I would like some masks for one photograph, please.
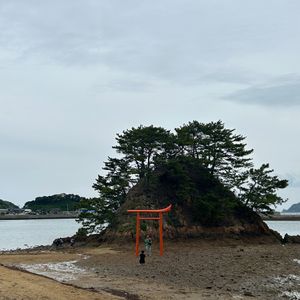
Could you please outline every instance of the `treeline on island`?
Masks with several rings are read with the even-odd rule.
[[[37,214],[58,214],[62,212],[73,212],[78,210],[83,209],[82,205],[87,199],[78,195],[61,193],[62,194],[58,194],[46,196],[42,196],[38,197],[31,201],[26,202],[22,208],[8,201],[0,200],[0,205],[1,213],[14,213],[14,214],[26,212],[31,212]]]
[[[90,233],[101,230],[108,225],[106,232],[111,235],[133,235],[135,230],[134,219],[127,216],[126,209],[147,208],[160,208],[172,203],[173,208],[166,218],[166,225],[173,234],[180,232],[191,232],[191,228],[207,226],[233,226],[239,223],[244,224],[259,222],[258,211],[268,215],[273,212],[275,206],[286,201],[277,194],[278,189],[284,189],[288,184],[287,180],[278,178],[274,173],[267,162],[256,168],[252,159],[253,149],[248,149],[245,141],[245,137],[236,133],[234,129],[227,129],[222,121],[203,123],[193,121],[171,131],[161,127],[149,126],[141,126],[126,130],[116,136],[116,145],[112,147],[116,152],[116,157],[109,157],[104,164],[102,175],[98,175],[93,187],[98,193],[98,198],[86,199],[84,203],[88,210],[79,215],[79,220],[82,225],[82,232]],[[149,226],[145,224],[144,229],[150,230]]]
[[[24,209],[29,209],[33,211],[33,212],[46,213],[56,213],[64,211],[75,211],[81,208],[81,200],[82,202],[86,200],[87,199],[78,195],[70,194],[61,193],[63,194],[58,194],[54,195],[38,197],[35,200],[26,202],[24,206]]]

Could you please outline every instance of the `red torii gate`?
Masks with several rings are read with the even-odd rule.
[[[139,249],[140,229],[140,220],[159,220],[159,229],[160,249],[160,254],[162,257],[163,253],[163,213],[169,212],[171,209],[172,205],[169,205],[169,206],[163,209],[151,210],[147,209],[127,210],[128,213],[136,213],[136,256],[140,255],[139,254]],[[141,217],[140,214],[143,213],[158,213],[160,217]]]

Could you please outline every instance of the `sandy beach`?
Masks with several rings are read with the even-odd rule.
[[[186,242],[172,242],[166,243],[165,255],[161,258],[155,246],[152,257],[146,257],[146,265],[140,265],[134,255],[134,244],[125,246],[115,245],[84,248],[64,249],[58,251],[38,250],[5,254],[0,255],[1,270],[0,275],[0,299],[153,299],[262,299],[266,300],[281,299],[300,299],[300,247],[296,245],[264,244],[244,244],[239,241],[208,242],[208,241],[197,240]]]

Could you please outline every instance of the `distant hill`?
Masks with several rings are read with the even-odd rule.
[[[11,202],[3,200],[0,199],[0,209],[14,209],[19,208],[19,207]]]
[[[73,211],[79,208],[79,203],[80,201],[86,199],[78,195],[70,194],[61,193],[63,194],[59,194],[48,196],[37,197],[35,200],[31,201],[25,203],[24,208],[25,209],[31,209],[32,211],[39,212],[45,212],[43,213],[54,211]]]
[[[300,213],[300,203],[295,203],[297,204],[294,204],[289,208],[287,210],[283,210],[283,213]]]

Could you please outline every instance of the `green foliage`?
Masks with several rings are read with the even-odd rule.
[[[183,206],[187,204],[193,207],[193,220],[205,220],[209,225],[220,222],[226,214],[230,213],[237,204],[247,206],[254,210],[268,212],[272,211],[271,206],[281,204],[284,200],[276,195],[277,190],[287,187],[287,181],[271,175],[272,171],[267,164],[258,169],[254,169],[251,155],[254,150],[246,148],[245,137],[235,133],[235,129],[227,129],[221,121],[206,123],[194,121],[175,129],[175,134],[161,127],[147,126],[141,126],[124,131],[116,137],[117,143],[114,147],[120,158],[113,158],[109,157],[103,168],[105,175],[99,175],[93,187],[99,193],[99,197],[87,200],[85,205],[90,208],[90,212],[81,214],[78,220],[91,232],[97,229],[103,229],[103,224],[113,224],[115,214],[123,203],[130,188],[140,180],[144,182],[148,188],[158,178],[152,178],[156,170],[163,166],[168,165],[168,187],[177,191],[175,197],[176,204]],[[186,165],[193,166],[194,177],[186,170]],[[233,192],[238,196],[238,200],[234,197]],[[201,182],[196,178],[201,178]]]
[[[121,134],[116,135],[117,144],[114,148],[124,157],[120,159],[108,157],[108,161],[104,165],[103,170],[107,172],[105,176],[99,175],[93,187],[99,194],[99,198],[96,198],[85,201],[85,205],[90,208],[90,212],[84,212],[80,214],[78,220],[89,232],[100,231],[104,228],[103,224],[113,224],[115,213],[124,202],[128,191],[139,179],[144,178],[148,179],[151,171],[154,167],[154,161],[170,144],[169,140],[171,136],[168,131],[160,127],[151,126],[147,127],[140,126],[140,127],[125,131]]]
[[[147,230],[147,224],[144,220],[142,223],[141,221],[140,227],[141,231],[146,232]]]
[[[86,199],[80,203],[84,208],[80,214],[77,220],[79,222],[82,224],[82,227],[86,234],[102,231],[107,225],[107,224],[112,223],[114,215],[114,209],[111,204],[110,201],[102,197],[100,198],[96,198]]]
[[[124,159],[130,164],[131,168],[131,173],[136,174],[139,179],[141,179],[149,175],[150,171],[154,169],[154,162],[157,157],[161,154],[169,147],[172,136],[168,131],[161,127],[147,126],[149,127],[140,126],[137,128],[133,128],[129,130],[123,131],[123,133],[117,135],[117,145],[113,147],[119,153],[124,155]]]
[[[273,169],[269,169],[269,164],[263,164],[260,168],[256,169],[252,168],[248,170],[244,173],[244,180],[240,182],[239,189],[239,197],[241,201],[254,210],[259,211],[265,213],[273,213],[271,206],[275,207],[277,204],[281,204],[285,201],[276,194],[277,190],[285,188],[289,185],[287,180],[281,180],[276,176],[272,176]]]
[[[200,160],[203,166],[207,168],[210,172],[218,178],[225,184],[230,187],[234,187],[236,183],[235,180],[236,176],[244,169],[252,166],[251,160],[249,156],[253,151],[252,149],[248,150],[246,148],[246,144],[242,142],[246,139],[241,135],[234,134],[235,129],[226,129],[222,121],[212,122],[205,124],[194,121],[176,129],[178,144],[182,155],[189,156]]]
[[[19,208],[19,207],[11,202],[3,200],[0,199],[0,209],[15,209]]]
[[[38,197],[35,200],[31,201],[25,203],[24,208],[27,209],[31,209],[32,211],[46,213],[53,211],[73,211],[79,208],[80,206],[79,204],[81,200],[85,199],[84,198],[77,195],[69,194],[59,194],[55,195]]]
[[[82,227],[81,229],[80,227],[76,233],[76,236],[79,237],[86,237],[88,233],[88,231],[84,228]]]
[[[126,194],[132,185],[133,180],[131,174],[132,173],[130,168],[129,163],[126,159],[118,159],[109,157],[107,163],[106,161],[103,170],[107,171],[107,174],[104,176],[98,175],[96,182],[93,186],[94,189],[99,192],[100,197],[104,196],[104,198],[109,199],[109,207],[113,212],[117,210],[121,204],[125,201]]]
[[[188,208],[191,213],[191,218],[193,222],[200,223],[204,225],[218,225],[223,224],[226,220],[228,215],[231,215],[235,207],[239,205],[239,202],[235,195],[210,173],[208,169],[204,168],[198,159],[186,157],[179,157],[165,163],[162,167],[161,165],[159,172],[162,173],[159,177],[160,184],[157,189],[163,189],[167,187],[165,194],[169,196],[173,205],[177,206],[178,205],[184,208]],[[178,221],[171,214],[175,222]]]
[[[84,199],[79,204],[86,209],[80,213],[77,221],[82,223],[83,228],[89,233],[97,232],[102,230],[109,224],[113,224],[115,213],[119,207],[123,204],[127,193],[134,181],[130,169],[128,160],[124,159],[111,158],[109,157],[103,168],[107,173],[105,176],[99,175],[93,187],[99,194],[99,198]]]

